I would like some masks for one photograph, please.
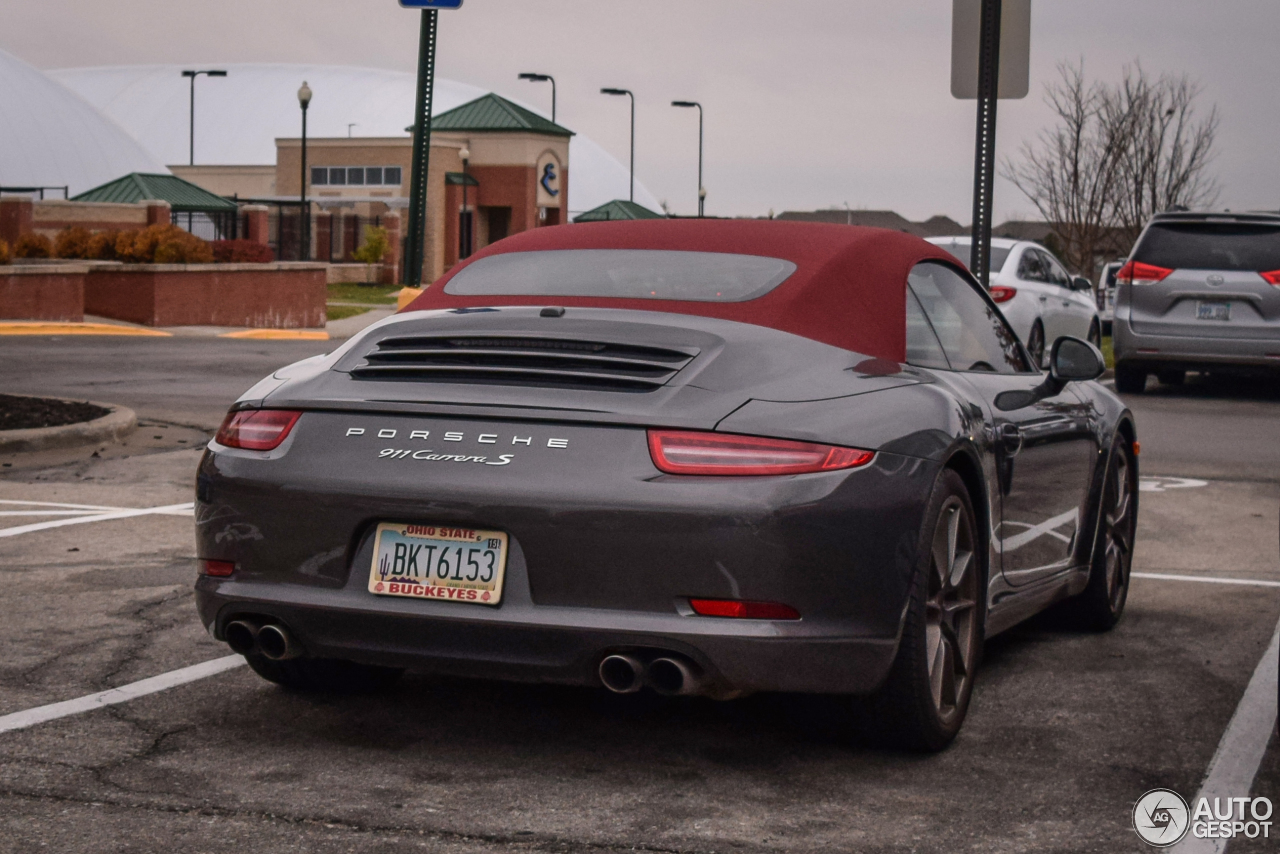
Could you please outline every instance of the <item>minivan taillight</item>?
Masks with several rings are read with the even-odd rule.
[[[1259,275],[1270,284],[1274,286],[1280,286],[1280,270],[1273,270],[1275,271],[1261,272]]]
[[[1117,283],[1121,284],[1142,285],[1150,285],[1158,283],[1170,275],[1174,270],[1140,262],[1128,261],[1117,274]]]
[[[648,434],[649,446],[654,466],[667,474],[717,476],[759,476],[803,474],[852,468],[868,464],[874,456],[873,451],[779,439],[688,431],[650,430]]]
[[[216,442],[227,447],[259,451],[273,450],[286,439],[302,412],[281,410],[240,410],[229,413],[215,436]]]

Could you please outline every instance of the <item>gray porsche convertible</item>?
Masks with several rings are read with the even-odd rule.
[[[1126,600],[1137,510],[1137,439],[1132,413],[1099,383],[1104,359],[1089,342],[1067,337],[1052,343],[1049,372],[1038,371],[986,292],[949,254],[913,236],[881,230],[788,221],[652,221],[543,227],[498,242],[454,268],[411,305],[325,355],[296,363],[263,380],[237,401],[202,459],[197,478],[198,607],[202,623],[267,679],[297,689],[364,690],[390,685],[404,670],[728,698],[756,691],[847,696],[851,719],[910,749],[941,750],[956,736],[966,714],[985,639],[1054,604],[1084,628],[1107,630],[1120,619]]]

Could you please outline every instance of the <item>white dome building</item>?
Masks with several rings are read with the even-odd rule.
[[[228,77],[196,79],[194,162],[211,165],[259,165],[276,163],[276,139],[300,135],[300,113],[296,92],[305,79],[314,94],[308,113],[309,137],[347,137],[349,130],[356,137],[407,137],[406,128],[413,124],[416,82],[414,73],[330,65],[236,63],[190,67],[226,69]],[[168,164],[188,163],[190,82],[181,76],[184,65],[154,65],[62,69],[47,73],[123,127],[148,150]],[[570,213],[581,212],[628,195],[628,169],[590,139],[578,134],[570,141]],[[437,115],[487,94],[482,88],[436,77],[432,115]],[[636,201],[658,212],[659,201],[637,182]],[[120,170],[102,180],[118,177],[127,170]],[[537,114],[546,114],[516,100]]]
[[[67,187],[72,196],[132,172],[167,173],[166,167],[125,131],[84,99],[49,79],[44,73],[0,49],[0,187]]]

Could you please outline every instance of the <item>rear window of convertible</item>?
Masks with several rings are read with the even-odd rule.
[[[767,294],[796,272],[796,264],[786,260],[754,255],[664,250],[583,249],[508,253],[490,256],[473,262],[450,280],[444,289],[447,294],[465,296],[513,295],[522,296],[566,296],[718,302],[742,302]]]

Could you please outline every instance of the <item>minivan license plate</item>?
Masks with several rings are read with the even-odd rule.
[[[509,537],[505,532],[432,525],[383,523],[378,525],[368,590],[377,595],[451,601],[470,604],[497,605],[501,601]]]
[[[1230,314],[1231,304],[1227,302],[1199,302],[1197,308],[1197,320],[1230,321]]]

